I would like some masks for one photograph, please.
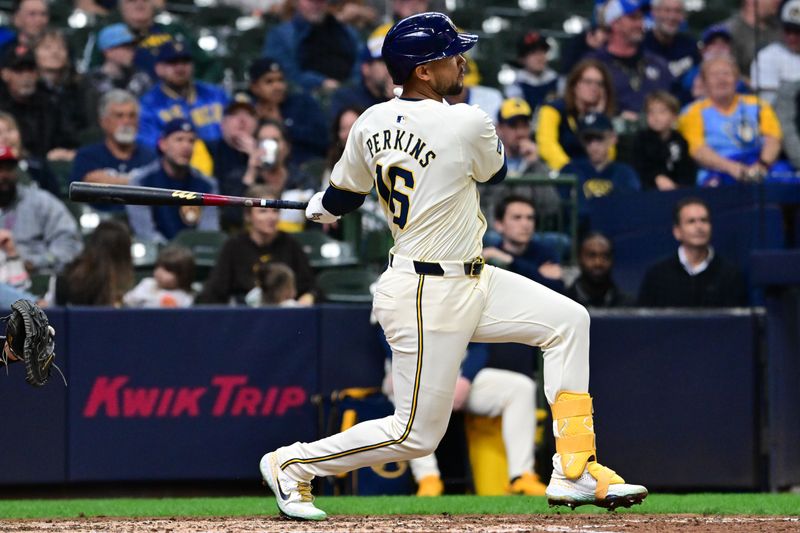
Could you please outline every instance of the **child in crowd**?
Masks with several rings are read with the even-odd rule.
[[[191,251],[185,247],[171,245],[163,249],[158,255],[152,277],[147,277],[143,279],[130,291],[124,297],[124,304],[129,307],[152,308],[164,308],[187,307],[192,305],[194,298],[191,286],[194,279],[195,262]]]
[[[693,186],[696,182],[697,167],[689,154],[687,142],[675,128],[680,108],[678,100],[667,91],[656,91],[646,96],[645,107],[647,127],[637,134],[633,164],[641,180],[641,184],[644,189],[673,190],[682,186]]]
[[[249,292],[245,298],[246,303],[252,307],[270,306],[274,305],[282,307],[298,307],[297,294],[294,274],[288,266],[279,262],[258,263],[254,268],[256,283],[256,287]]]
[[[578,122],[578,136],[588,156],[574,159],[562,169],[561,173],[575,175],[578,180],[578,191],[579,235],[588,229],[588,208],[586,201],[594,198],[623,193],[639,191],[641,186],[638,176],[632,167],[624,163],[612,161],[609,155],[611,149],[616,146],[618,138],[613,128],[610,118],[603,113],[589,113]]]
[[[518,63],[521,67],[516,72],[516,81],[505,89],[506,98],[516,97],[525,99],[534,112],[544,102],[555,97],[560,93],[558,73],[548,67],[547,53],[550,49],[550,45],[541,33],[534,31],[528,31],[519,41],[517,47]]]

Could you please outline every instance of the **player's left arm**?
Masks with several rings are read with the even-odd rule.
[[[473,179],[479,183],[496,184],[500,183],[505,179],[507,171],[506,159],[504,146],[498,137],[492,120],[478,107],[465,105],[461,111],[465,114],[462,131],[466,158],[471,158],[471,167],[469,171]]]

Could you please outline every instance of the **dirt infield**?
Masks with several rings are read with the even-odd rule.
[[[75,520],[28,520],[0,521],[0,532],[34,532],[89,533],[99,532],[152,533],[156,532],[187,533],[226,532],[340,531],[373,533],[384,531],[395,533],[429,531],[459,531],[502,532],[625,533],[677,531],[693,533],[733,533],[759,531],[768,531],[777,533],[800,531],[800,517],[661,515],[609,514],[595,515],[565,514],[539,515],[504,515],[459,516],[439,515],[375,516],[335,516],[322,523],[299,522],[277,517],[184,518],[180,517],[168,518],[137,519],[91,518]]]

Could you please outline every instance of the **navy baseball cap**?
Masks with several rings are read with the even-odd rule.
[[[166,123],[161,132],[161,139],[166,138],[172,134],[178,132],[187,132],[196,133],[194,126],[190,121],[184,118],[175,118]]]
[[[716,24],[709,27],[702,33],[701,42],[705,45],[709,44],[713,40],[718,37],[721,37],[727,40],[728,42],[732,41],[732,36],[728,27],[724,24]]]
[[[401,20],[390,29],[385,38],[382,47],[382,55],[394,83],[399,86],[406,82],[416,66],[466,52],[478,42],[478,35],[459,32],[449,17],[441,13],[428,12],[414,15]]]
[[[135,44],[136,38],[124,23],[117,23],[105,27],[99,32],[98,39],[98,46],[102,52],[119,46]]]
[[[578,120],[578,134],[581,136],[589,134],[593,134],[604,133],[614,131],[612,123],[609,117],[602,113],[590,113]]]
[[[168,41],[161,46],[158,51],[156,62],[174,62],[179,61],[192,60],[192,56],[184,43],[176,41]]]
[[[281,65],[272,57],[265,56],[257,59],[251,63],[248,70],[249,78],[250,82],[256,82],[260,77],[269,72],[283,72]]]

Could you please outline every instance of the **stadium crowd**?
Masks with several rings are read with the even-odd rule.
[[[355,238],[343,226],[307,227],[302,212],[161,206],[75,205],[65,198],[70,182],[128,184],[237,195],[252,195],[303,201],[325,186],[352,124],[363,110],[396,95],[380,53],[383,37],[396,19],[444,6],[434,1],[225,0],[220,3],[245,18],[271,21],[235,69],[225,67],[201,42],[198,29],[169,15],[187,6],[156,0],[77,0],[73,8],[94,23],[78,42],[71,26],[52,24],[49,0],[15,0],[0,33],[0,281],[6,301],[25,294],[47,305],[182,306],[205,303],[310,305],[324,298],[300,236],[315,232],[361,244],[364,232],[387,234],[377,199],[365,203]],[[611,277],[613,242],[592,230],[590,208],[593,198],[628,195],[633,203],[639,191],[723,187],[731,184],[794,180],[800,160],[798,108],[800,82],[800,0],[742,0],[729,17],[693,34],[688,26],[686,0],[596,0],[580,33],[556,39],[541,28],[527,28],[516,37],[515,57],[491,58],[514,66],[497,84],[482,78],[475,58],[469,57],[464,90],[449,102],[477,105],[494,119],[508,157],[509,179],[504,186],[482,192],[482,203],[489,222],[485,258],[538,280],[591,306],[633,305],[637,298],[619,293]],[[709,244],[711,212],[697,199],[690,223],[708,227],[699,237],[683,226],[684,204],[677,207],[673,231],[680,248],[663,252],[680,261],[673,282],[694,288],[654,299],[650,274],[638,302],[650,305],[739,305],[746,298],[709,298],[706,288],[719,282],[712,266],[721,261]],[[195,270],[191,254],[180,245],[190,233],[217,233],[218,262]],[[577,228],[563,222],[570,187],[513,182],[515,176],[575,177]],[[581,243],[572,277],[559,265],[572,238]],[[745,294],[738,273],[725,271],[736,295]],[[557,232],[535,235],[536,224],[549,229],[552,220],[563,220]],[[156,249],[149,263],[140,262],[135,250]],[[133,242],[133,256],[116,245]]]

